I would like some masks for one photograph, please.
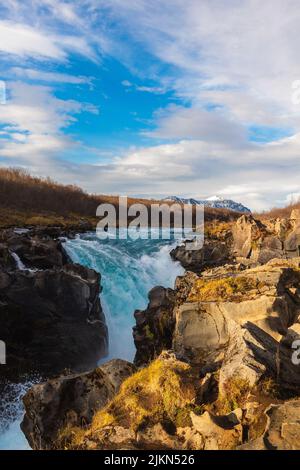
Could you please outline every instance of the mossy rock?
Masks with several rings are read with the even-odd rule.
[[[228,277],[219,279],[207,280],[201,278],[197,280],[192,288],[188,298],[188,302],[196,302],[201,301],[206,302],[223,301],[228,300],[232,301],[245,300],[248,298],[251,291],[255,291],[263,287],[262,283],[257,280],[257,279],[244,276],[240,276],[236,277]]]
[[[60,431],[58,447],[63,448],[85,448],[87,441],[97,441],[97,435],[102,435],[103,428],[122,427],[136,432],[146,426],[158,423],[172,423],[176,426],[189,424],[189,414],[191,410],[198,412],[195,404],[197,396],[195,374],[189,365],[177,360],[172,356],[166,359],[161,357],[151,363],[148,367],[144,368],[124,381],[119,392],[107,406],[95,414],[91,424],[82,434],[82,428],[72,428],[67,426]],[[97,446],[101,448],[101,441]]]

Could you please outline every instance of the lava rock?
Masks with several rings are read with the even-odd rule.
[[[22,375],[36,372],[48,377],[60,373],[66,369],[80,372],[89,370],[97,365],[97,361],[107,353],[108,334],[104,316],[99,299],[100,289],[100,275],[94,271],[79,265],[69,264],[61,268],[34,272],[26,271],[0,272],[0,339],[6,343],[7,364],[0,369],[1,376],[5,376],[14,381],[19,381]]]

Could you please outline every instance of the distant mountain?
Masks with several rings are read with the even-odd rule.
[[[250,209],[246,207],[242,204],[229,199],[224,199],[218,196],[213,196],[203,200],[199,199],[189,198],[184,198],[176,196],[170,196],[162,200],[169,201],[173,201],[179,203],[186,204],[199,205],[203,205],[207,207],[218,208],[223,208],[238,212],[247,213],[251,213]]]

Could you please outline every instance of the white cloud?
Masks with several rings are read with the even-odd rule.
[[[39,58],[44,58],[62,60],[66,57],[65,53],[58,44],[58,39],[52,38],[36,30],[21,24],[16,24],[4,21],[0,21],[0,51],[5,53],[14,54],[21,56],[31,56]]]
[[[156,121],[157,129],[146,134],[150,136],[167,139],[185,139],[183,138],[199,139],[216,143],[223,142],[231,143],[233,147],[241,146],[241,144],[246,145],[247,141],[247,133],[244,127],[236,121],[231,120],[224,114],[194,107],[188,108],[173,105],[168,108],[156,113]]]
[[[19,82],[10,83],[9,91],[10,95],[6,105],[0,106],[0,123],[3,127],[4,134],[1,139],[0,155],[6,158],[17,159],[21,158],[26,160],[38,167],[40,159],[44,161],[51,155],[55,155],[77,144],[61,132],[76,120],[76,115],[84,111],[96,113],[97,111],[93,106],[86,103],[80,103],[73,100],[61,100],[56,98],[53,94],[51,87],[36,85],[30,85]]]
[[[154,86],[143,86],[134,84],[131,82],[127,80],[123,80],[121,83],[122,85],[128,89],[133,89],[137,91],[149,93],[158,94],[162,94],[166,93],[166,89],[164,87]]]
[[[295,125],[299,130],[300,122],[299,106],[292,104],[292,82],[300,77],[297,40],[300,23],[300,13],[298,0],[267,0],[262,4],[260,0],[237,1],[217,0],[202,1],[194,0],[166,2],[155,0],[150,4],[145,0],[137,0],[133,2],[114,1],[103,2],[110,7],[116,21],[131,33],[136,45],[143,43],[145,48],[165,64],[169,64],[177,68],[177,76],[163,77],[164,84],[174,88],[179,95],[197,105],[207,101],[226,107],[228,113],[244,122],[268,125]]]
[[[68,74],[51,72],[34,69],[18,67],[12,67],[9,71],[11,75],[20,79],[28,79],[34,81],[39,81],[51,83],[56,83],[81,84],[87,84],[92,86],[93,81],[93,77],[81,76],[76,76]]]
[[[285,202],[287,205],[292,204],[298,203],[300,200],[300,192],[296,192],[298,193],[291,193],[287,195]]]
[[[130,81],[126,80],[124,80],[120,83],[125,87],[128,87],[129,88],[133,86],[133,85]]]
[[[63,61],[67,59],[68,52],[72,51],[79,54],[86,56],[93,60],[96,60],[96,56],[92,48],[85,38],[78,36],[57,34],[50,32],[46,29],[41,29],[37,27],[33,27],[27,24],[4,21],[0,21],[0,53],[10,54],[25,58],[33,58],[37,60],[50,60]]]
[[[13,101],[4,109],[0,109],[0,122],[6,124],[10,137],[6,139],[2,155],[29,157],[30,153],[37,159],[31,165],[35,172],[43,171],[59,179],[80,184],[89,190],[100,192],[127,192],[131,194],[167,195],[173,193],[198,197],[209,196],[216,193],[237,199],[254,209],[261,209],[283,203],[300,192],[299,178],[300,164],[300,107],[292,102],[292,83],[300,77],[300,67],[298,59],[298,40],[300,25],[299,0],[249,0],[245,1],[233,0],[175,0],[171,2],[139,0],[127,2],[123,0],[76,0],[69,2],[54,0],[32,0],[25,2],[11,0],[4,7],[9,11],[8,20],[0,22],[0,49],[3,54],[13,54],[21,60],[31,58],[65,62],[72,51],[97,60],[100,51],[114,55],[139,76],[139,82],[144,78],[156,86],[140,85],[124,80],[123,85],[128,88],[158,94],[171,89],[183,105],[170,107],[154,114],[154,129],[148,136],[175,142],[129,151],[105,164],[77,166],[40,157],[69,147],[72,143],[61,132],[85,106],[72,101],[62,102],[53,97],[51,90],[36,88],[36,94],[29,92],[30,101],[20,97],[17,84]],[[248,125],[269,126],[293,130],[294,136],[269,144],[259,145],[247,141],[247,130]],[[71,83],[77,80],[67,75],[34,70],[27,66],[27,78],[34,80]],[[124,32],[132,39],[124,42]],[[31,14],[28,18],[28,3]]]

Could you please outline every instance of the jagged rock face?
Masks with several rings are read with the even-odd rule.
[[[291,258],[300,255],[300,215],[299,210],[293,210],[290,217],[289,223],[291,228],[284,240],[284,246],[287,257]]]
[[[175,322],[174,308],[177,302],[184,302],[188,295],[194,282],[198,277],[194,274],[190,272],[184,276],[178,277],[175,284],[175,291],[169,288],[159,287],[155,287],[148,293],[149,302],[147,307],[144,311],[138,310],[134,313],[136,325],[133,329],[133,335],[136,348],[135,364],[139,366],[144,365],[148,363],[159,355],[162,351],[171,349],[173,337]]]
[[[178,358],[189,361],[191,363],[199,364],[212,363],[218,360],[219,352],[222,352],[229,340],[227,325],[223,315],[212,303],[205,305],[198,303],[185,303],[176,309],[176,325],[173,338],[173,348]]]
[[[16,265],[16,263],[6,243],[0,243],[0,268],[5,269],[11,270],[15,269]]]
[[[240,450],[300,450],[300,399],[296,399],[277,405],[271,405],[266,409],[265,414],[267,417],[267,422],[265,430],[262,436],[239,447]]]
[[[261,236],[262,232],[262,224],[260,224],[251,216],[242,216],[238,220],[233,228],[233,246],[232,248],[236,256],[245,258],[249,258],[253,249],[253,245],[255,241],[259,240]]]
[[[54,267],[61,267],[69,261],[68,257],[65,252],[60,241],[46,238],[40,238],[36,236],[22,235],[14,235],[7,239],[7,245],[10,251],[17,254],[26,267],[40,269],[48,269]]]
[[[139,310],[135,312],[136,325],[133,330],[134,341],[137,350],[135,358],[135,364],[140,365],[145,364],[152,360],[160,354],[163,349],[170,349],[172,344],[172,338],[174,326],[173,310],[175,305],[175,293],[172,289],[168,289],[161,287],[156,287],[149,292],[149,303],[147,309],[143,311]]]
[[[125,380],[117,393],[103,379],[103,365],[100,379],[97,370],[87,379],[75,377],[55,381],[55,385],[47,384],[34,397],[29,393],[26,408],[25,428],[33,447],[80,449],[172,449],[193,450],[246,448],[269,449],[299,448],[298,423],[298,400],[294,401],[295,411],[293,415],[293,402],[281,403],[287,397],[300,395],[300,368],[292,361],[294,339],[299,340],[300,327],[298,321],[300,310],[300,258],[286,259],[283,243],[296,223],[289,222],[277,230],[247,217],[239,221],[238,235],[233,244],[239,251],[242,262],[223,266],[226,257],[216,260],[204,271],[203,252],[195,252],[190,255],[181,247],[183,257],[194,270],[177,279],[174,290],[157,287],[150,292],[148,309],[135,313],[137,323],[134,332],[137,349],[136,362],[141,368]],[[0,286],[6,286],[9,276],[7,272],[0,280]],[[48,434],[48,409],[50,415],[53,434]],[[232,244],[222,240],[229,252]],[[70,400],[72,404],[71,411],[64,405]],[[214,240],[212,245],[220,247],[220,240]],[[62,407],[63,419],[59,414]],[[59,425],[52,424],[57,420]]]
[[[291,231],[292,223],[289,221],[283,221],[279,219],[272,224],[265,224],[260,221],[255,219],[252,215],[243,215],[233,224],[231,228],[227,227],[224,232],[221,225],[218,233],[218,226],[212,227],[212,231],[208,226],[203,248],[199,250],[188,250],[185,243],[172,250],[170,254],[173,259],[180,262],[184,268],[199,274],[210,268],[216,267],[239,260],[243,262],[247,261],[252,263],[252,266],[264,264],[273,259],[288,258],[297,255],[300,244],[300,222],[294,222],[294,230]]]
[[[232,230],[233,237],[232,252],[235,257],[249,259],[260,264],[264,264],[273,259],[278,258],[288,259],[298,257],[300,253],[300,215],[298,210],[293,210],[289,219],[279,219],[263,222],[254,219],[252,216],[245,215],[238,219]]]
[[[19,380],[22,374],[36,372],[48,376],[60,373],[65,369],[70,369],[74,371],[83,371],[88,370],[96,366],[98,360],[107,353],[107,329],[99,298],[100,286],[100,275],[94,271],[78,265],[67,265],[62,268],[35,272],[23,271],[5,272],[0,270],[0,338],[6,343],[7,357],[7,365],[1,368],[1,374],[8,376],[13,380]]]
[[[90,424],[95,413],[105,406],[114,396],[118,391],[123,381],[135,372],[135,366],[123,360],[113,360],[89,373],[58,378],[35,386],[23,398],[26,413],[22,423],[21,427],[31,447],[35,450],[53,448],[58,437],[59,431],[68,423],[69,427],[84,426]]]
[[[150,292],[148,309],[140,314],[144,322],[139,326],[151,325],[155,348],[146,350],[155,357],[167,338],[173,338],[172,351],[161,353],[158,357],[125,380],[118,392],[111,395],[107,386],[97,409],[93,413],[96,390],[103,388],[102,382],[82,395],[82,379],[68,378],[67,387],[63,378],[55,382],[55,386],[43,385],[43,394],[37,393],[37,400],[25,400],[27,416],[24,422],[33,447],[80,449],[182,449],[195,450],[244,448],[246,440],[254,448],[271,448],[291,448],[297,444],[292,434],[298,430],[294,427],[291,409],[269,407],[272,399],[268,394],[257,404],[252,400],[259,399],[265,378],[269,377],[282,393],[291,395],[300,394],[300,369],[292,362],[293,340],[299,339],[300,283],[299,259],[291,260],[274,260],[265,265],[250,269],[237,265],[211,269],[201,276],[190,273],[178,279],[174,291],[158,287]],[[51,436],[47,436],[47,409],[39,408],[39,396],[54,413],[52,422],[58,419],[59,425]],[[57,417],[64,397],[72,396],[73,412],[64,411],[65,420],[62,424]],[[152,358],[142,349],[141,362]],[[158,320],[165,315],[165,328],[160,329]],[[78,408],[89,423],[84,427]],[[40,435],[34,433],[39,428]],[[268,408],[266,417],[263,412]],[[266,429],[267,417],[269,425]]]
[[[158,359],[129,377],[123,382],[120,389],[112,390],[111,381],[103,367],[85,376],[67,378],[34,387],[24,398],[26,413],[22,428],[33,447],[53,449],[61,448],[76,449],[161,449],[198,450],[211,449],[231,449],[242,443],[241,409],[219,417],[198,407],[204,395],[200,392],[206,387],[206,379],[200,379],[198,370],[177,360],[172,354],[163,353]],[[115,394],[107,404],[111,392]],[[84,420],[80,419],[82,413]]]
[[[23,266],[29,269],[50,269],[54,267],[61,267],[66,264],[71,262],[63,247],[63,245],[59,238],[62,234],[62,229],[48,228],[33,231],[28,230],[14,231],[12,229],[2,230],[0,233],[0,268],[11,271],[17,269],[16,254]]]
[[[226,388],[226,383],[236,376],[242,377],[252,386],[257,383],[262,375],[267,371],[278,375],[285,387],[300,387],[300,374],[291,362],[292,348],[279,342],[288,332],[288,328],[297,321],[300,311],[300,271],[287,267],[279,267],[272,264],[244,271],[239,275],[235,273],[231,276],[227,271],[221,278],[218,270],[218,278],[199,278],[191,290],[187,301],[175,307],[176,324],[173,337],[173,347],[177,357],[213,370],[221,364],[219,385],[221,390]]]
[[[216,240],[206,240],[202,249],[198,250],[190,250],[186,248],[186,243],[177,247],[170,252],[171,257],[175,260],[180,262],[183,267],[188,270],[197,273],[199,273],[208,268],[222,265],[228,262],[231,258],[227,244],[224,242]]]
[[[266,226],[259,221],[254,219],[252,216],[245,216],[245,215],[238,219],[232,230],[233,237],[232,252],[236,258],[244,258],[249,259],[260,264],[264,264],[275,258],[284,258],[283,243],[279,236],[269,231]],[[274,226],[273,229],[275,231]]]

